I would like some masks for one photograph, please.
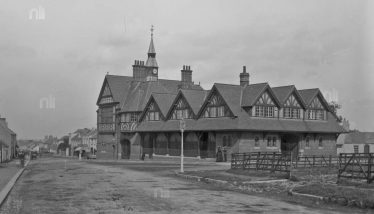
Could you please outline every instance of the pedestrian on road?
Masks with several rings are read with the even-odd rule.
[[[220,145],[217,150],[216,158],[216,162],[222,162],[222,158],[223,160],[222,155],[222,151]]]
[[[227,162],[227,149],[224,145],[223,150],[223,161],[226,162]]]

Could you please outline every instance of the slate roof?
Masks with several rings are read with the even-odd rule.
[[[98,98],[97,103],[98,105],[100,97],[104,89],[106,81],[108,84],[113,97],[113,100],[116,102],[122,103],[123,102],[123,98],[127,96],[129,86],[133,80],[133,77],[126,76],[110,75],[106,75],[104,81],[104,83],[101,90],[100,95]]]
[[[351,132],[349,133],[342,134],[338,137],[337,144],[374,144],[374,132]]]
[[[197,115],[210,91],[204,90],[181,90],[180,92],[182,93],[187,102],[190,106],[194,114]]]
[[[176,96],[176,94],[167,94],[153,93],[152,96],[160,109],[161,112],[164,117],[166,117],[167,114],[172,103]]]
[[[121,108],[122,111],[127,111],[138,112],[143,111],[148,101],[153,93],[173,94],[177,94],[180,87],[181,82],[177,80],[170,80],[160,79],[157,81],[151,81],[145,82],[133,81],[130,86],[128,90],[129,90],[126,98],[122,103]],[[197,90],[204,90],[198,85],[192,85],[190,89]]]
[[[296,97],[301,103],[301,104],[304,108],[306,107],[303,98],[299,92],[300,91],[297,91],[295,86],[294,85],[290,85],[288,86],[272,87],[272,90],[276,96],[279,100],[282,106],[286,102],[289,96],[295,91]]]
[[[298,90],[299,93],[303,99],[304,103],[305,101],[306,106],[310,106],[309,105],[312,101],[315,96],[319,93],[319,89],[317,88],[313,88],[315,89],[310,89]]]

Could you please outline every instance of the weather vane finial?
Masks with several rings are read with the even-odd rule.
[[[151,37],[153,37],[154,26],[152,24],[151,27]]]

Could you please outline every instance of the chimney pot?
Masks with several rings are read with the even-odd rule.
[[[243,73],[246,73],[246,66],[243,66]]]

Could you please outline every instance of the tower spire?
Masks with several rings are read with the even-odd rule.
[[[148,56],[149,56],[151,55],[149,54],[154,55],[153,57],[155,57],[156,54],[153,41],[153,35],[154,27],[152,24],[151,29],[151,39],[148,51]]]
[[[153,38],[154,26],[152,25],[150,30],[151,32],[151,39],[148,51],[148,58],[146,64],[147,67],[151,67],[158,68],[158,65],[156,59],[156,52],[154,46]]]

